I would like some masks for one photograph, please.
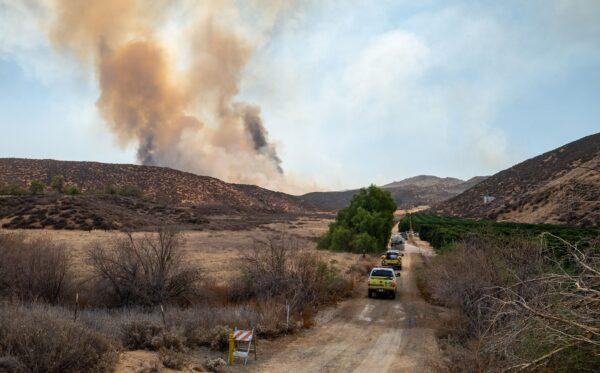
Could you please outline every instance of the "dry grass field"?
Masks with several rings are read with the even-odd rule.
[[[225,282],[231,279],[238,273],[239,261],[253,247],[255,240],[263,240],[272,235],[284,234],[296,240],[300,250],[315,250],[316,244],[316,239],[326,231],[328,224],[333,220],[315,217],[305,217],[294,221],[268,224],[247,230],[195,231],[184,231],[183,235],[185,239],[184,249],[193,264],[198,265],[208,277],[213,279],[218,283]],[[66,230],[31,230],[10,230],[10,232],[21,232],[32,239],[43,237],[51,238],[55,243],[68,245],[73,252],[74,263],[78,272],[83,275],[87,270],[85,264],[85,255],[87,250],[97,244],[104,244],[125,235],[124,232],[96,230],[88,231]],[[358,261],[358,255],[350,253],[335,253],[327,251],[323,251],[318,254],[326,261],[344,271]],[[139,237],[149,233],[135,232],[132,236]]]

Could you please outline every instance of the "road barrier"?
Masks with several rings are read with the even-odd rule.
[[[246,364],[251,351],[253,351],[255,360],[257,359],[256,343],[254,331],[254,327],[250,330],[241,330],[236,328],[234,329],[230,329],[229,340],[229,349],[228,364],[233,366],[235,358],[243,359],[245,366]]]

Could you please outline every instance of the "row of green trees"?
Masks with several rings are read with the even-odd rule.
[[[0,188],[0,194],[5,195],[27,195],[25,194],[40,195],[45,193],[46,185],[39,180],[35,179],[30,182],[28,189],[23,188],[18,185],[8,185]],[[81,194],[81,190],[74,185],[65,183],[65,178],[61,175],[57,175],[52,178],[49,186],[54,192],[72,195]]]
[[[335,251],[367,252],[372,253],[381,251],[385,248],[390,238],[393,225],[393,215],[397,207],[389,192],[372,185],[370,187],[361,189],[358,193],[354,195],[349,206],[339,211],[335,222],[330,224],[328,232],[319,239],[318,245],[319,249],[327,249]]]
[[[41,195],[45,193],[47,187],[44,183],[37,179],[33,179],[30,183],[28,188],[26,189],[16,184],[3,186],[0,187],[0,195]],[[142,190],[136,186],[128,185],[120,187],[110,184],[103,189],[96,192],[96,194],[113,195],[142,198],[143,194]],[[65,182],[65,178],[61,175],[56,175],[51,178],[49,187],[55,192],[58,193],[70,195],[78,195],[82,193],[80,189],[75,185],[71,183]]]
[[[458,243],[474,235],[493,236],[500,240],[517,236],[535,239],[541,234],[546,232],[579,246],[588,246],[590,242],[600,237],[600,229],[596,227],[592,228],[547,224],[531,224],[511,222],[499,222],[487,220],[478,220],[436,215],[425,213],[418,213],[403,217],[400,222],[400,230],[408,230],[411,224],[414,230],[419,232],[421,238],[427,241],[439,252],[450,250]]]

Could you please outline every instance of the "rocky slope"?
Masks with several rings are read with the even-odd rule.
[[[596,226],[600,224],[600,132],[583,138],[513,166],[490,177],[461,194],[435,206],[431,211],[441,214],[478,218],[487,218],[532,223],[558,223],[587,226]],[[484,203],[483,196],[494,197],[493,201]]]

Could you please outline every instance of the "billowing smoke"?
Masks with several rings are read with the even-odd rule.
[[[260,115],[260,108],[256,106],[250,106],[242,105],[244,113],[244,122],[247,132],[250,134],[253,141],[255,150],[268,156],[277,166],[278,171],[283,174],[283,171],[280,165],[281,161],[277,154],[275,147],[268,142],[268,133],[262,122]]]
[[[270,141],[258,106],[236,101],[244,68],[249,61],[256,43],[253,39],[269,30],[279,6],[257,7],[252,15],[261,18],[260,10],[268,10],[260,30],[252,34],[236,24],[241,11],[234,1],[220,0],[204,2],[180,2],[133,0],[57,0],[52,9],[54,16],[50,32],[51,39],[57,48],[73,53],[94,67],[100,91],[97,108],[122,145],[137,143],[137,159],[141,164],[168,166],[217,177],[230,181],[249,183],[282,189],[286,184],[276,146]],[[181,58],[164,39],[164,30],[175,22],[170,16],[187,26],[176,30],[184,35],[185,55]],[[178,5],[185,10],[173,11]]]

